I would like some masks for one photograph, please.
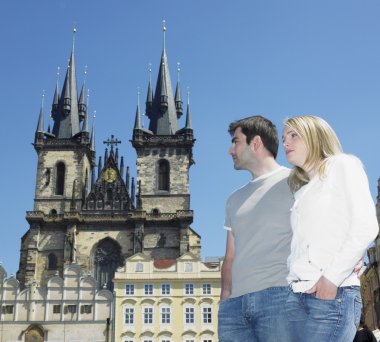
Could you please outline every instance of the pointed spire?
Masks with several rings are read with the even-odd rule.
[[[120,174],[121,175],[125,174],[124,173],[124,160],[123,156],[121,156],[120,165],[120,170],[119,168]]]
[[[188,87],[187,96],[187,104],[186,121],[185,128],[188,129],[192,129],[191,119],[190,114],[190,92]]]
[[[117,147],[116,146],[115,157],[115,161],[116,165],[118,165],[119,151]]]
[[[101,156],[99,156],[98,163],[98,179],[101,175],[102,171],[102,160]]]
[[[128,192],[129,192],[129,188],[130,178],[129,166],[127,166],[126,171],[126,187]]]
[[[177,116],[177,118],[180,118],[182,116],[183,112],[183,103],[181,98],[180,83],[180,64],[178,61],[177,66],[177,84],[175,94],[175,104]]]
[[[96,114],[96,110],[94,110],[93,114],[93,118],[92,129],[90,141],[90,147],[91,151],[95,151],[95,122]]]
[[[56,86],[53,101],[52,105],[51,116],[55,119],[57,118],[59,105],[59,80],[60,72],[60,68],[58,65],[57,69],[57,73]]]
[[[69,60],[65,79],[59,104],[58,113],[53,116],[54,121],[53,134],[58,138],[71,138],[80,132],[78,104],[78,97],[76,77],[76,72],[74,55],[75,35],[76,30],[74,27],[73,34],[73,46]]]
[[[165,48],[165,45],[161,57],[160,67],[156,84],[155,94],[153,102],[152,111],[150,118],[149,130],[158,135],[171,135],[176,133],[178,129],[178,125],[177,116],[171,81]],[[166,30],[166,26],[164,24],[164,34]]]
[[[131,188],[131,197],[132,207],[134,210],[135,206],[135,186],[134,177],[132,177]]]
[[[166,48],[166,22],[164,19],[162,23],[163,39],[163,50],[167,49]]]
[[[86,104],[85,95],[85,85],[87,74],[87,66],[86,64],[84,74],[84,78],[80,94],[78,106],[79,116],[80,121],[82,121],[84,119],[87,112],[87,106],[89,95],[89,93],[87,97],[87,102]]]
[[[149,81],[147,94],[146,105],[146,116],[149,118],[151,118],[152,113],[153,99],[153,94],[151,82],[151,76],[152,68],[151,70],[151,65],[149,62]]]
[[[108,148],[105,148],[104,164],[105,166],[107,164],[108,158]]]
[[[41,104],[39,117],[38,122],[36,133],[44,133],[44,124],[43,119],[44,101],[45,92],[43,89],[43,92],[41,100]]]
[[[83,125],[82,132],[84,132],[88,133],[88,117],[87,112],[85,112],[84,117],[84,121]]]
[[[140,98],[140,89],[138,86],[137,95],[137,106],[135,120],[134,129],[141,129],[140,112],[139,106]]]
[[[95,167],[92,167],[91,170],[91,192],[94,188],[95,180]]]

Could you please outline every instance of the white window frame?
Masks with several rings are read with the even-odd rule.
[[[203,283],[202,286],[202,294],[205,295],[212,295],[212,284],[210,283]]]
[[[135,325],[135,308],[132,306],[125,306],[123,312],[124,310],[124,318],[123,322],[125,326],[126,325],[130,326]],[[130,321],[129,322],[125,322],[127,321],[127,310],[129,311],[128,314],[128,316]],[[130,318],[132,315],[132,321]]]
[[[136,287],[135,284],[129,283],[127,284],[125,284],[125,295],[128,296],[134,296],[135,294]],[[127,287],[130,287],[129,291],[127,291]]]
[[[145,325],[153,325],[154,323],[154,307],[152,306],[143,306],[142,309],[142,324]],[[149,310],[151,312],[146,312]],[[148,318],[147,320],[146,322],[146,318]]]
[[[147,296],[153,296],[154,294],[154,284],[148,283],[150,284],[144,284],[144,295]],[[150,292],[152,293],[149,293]]]
[[[135,272],[143,272],[144,268],[144,266],[142,262],[137,262],[136,265]]]
[[[165,295],[166,296],[171,294],[171,284],[169,283],[162,283],[161,286],[161,295]]]
[[[184,265],[184,272],[193,272],[193,262],[185,262]]]
[[[213,324],[213,310],[212,306],[203,306],[201,307],[202,319],[202,325],[209,325]],[[207,321],[208,319],[209,318],[210,318],[210,322]],[[207,309],[207,313],[206,311]],[[206,321],[205,320],[206,317]]]
[[[161,306],[160,309],[160,324],[163,325],[170,325],[172,320],[171,317],[172,311],[170,306]],[[167,316],[168,314],[169,322],[164,322],[164,316],[165,314],[165,318],[167,318],[166,314]],[[163,310],[166,310],[169,309],[169,312],[166,312],[164,313]]]
[[[194,283],[185,283],[184,286],[184,294],[187,295],[194,295],[195,290],[194,289]]]
[[[195,307],[193,306],[185,306],[184,309],[184,325],[194,325],[195,323]],[[187,322],[188,314],[190,319],[191,316],[192,318],[192,322]],[[190,312],[191,311],[193,312]]]

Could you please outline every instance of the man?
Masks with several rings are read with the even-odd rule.
[[[222,269],[222,282],[221,299],[218,318],[219,322],[218,333],[220,342],[277,341],[285,342],[289,341],[287,320],[285,314],[285,304],[288,292],[286,260],[290,252],[291,233],[290,220],[290,209],[293,203],[293,196],[287,184],[289,170],[279,165],[275,160],[278,149],[278,137],[275,125],[263,116],[253,116],[230,123],[229,130],[232,137],[232,145],[229,152],[233,159],[235,170],[249,170],[253,179],[247,184],[233,193],[228,200],[226,205],[225,226],[227,233],[226,253]]]

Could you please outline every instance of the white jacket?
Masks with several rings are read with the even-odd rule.
[[[370,192],[367,176],[359,159],[351,155],[341,154],[329,158],[325,175],[322,179],[318,174],[306,185],[295,193],[295,201],[291,211],[291,223],[293,231],[293,236],[291,246],[291,253],[288,259],[289,274],[288,283],[299,280],[306,281],[300,292],[304,292],[315,284],[322,275],[337,286],[361,285],[357,276],[353,271],[354,266],[364,254],[367,247],[377,235],[379,230],[375,207]]]

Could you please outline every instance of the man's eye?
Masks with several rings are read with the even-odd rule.
[[[293,138],[297,137],[298,135],[296,133],[292,133],[291,136]]]

